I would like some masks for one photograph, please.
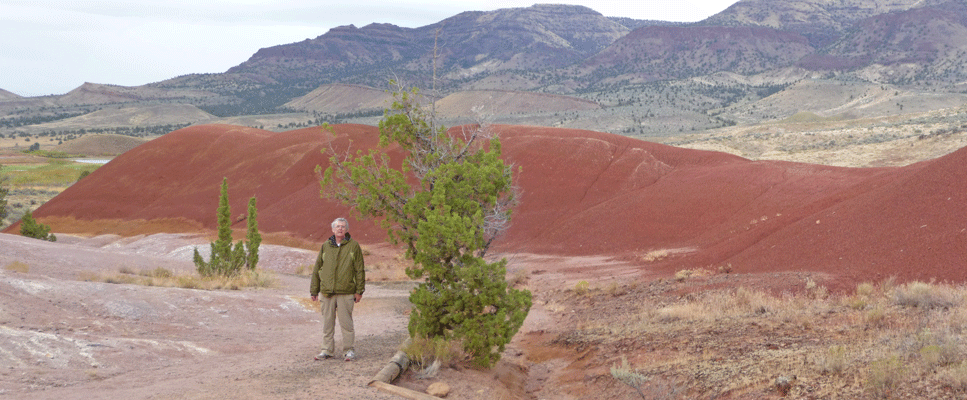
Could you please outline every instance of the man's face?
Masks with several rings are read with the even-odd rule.
[[[348,229],[347,225],[349,225],[347,223],[343,222],[340,221],[333,224],[332,227],[333,234],[337,237],[341,238],[344,237]]]

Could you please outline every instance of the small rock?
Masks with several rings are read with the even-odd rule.
[[[426,393],[432,396],[439,397],[443,398],[447,396],[451,389],[449,385],[443,382],[436,382],[431,384],[430,384],[426,391]]]
[[[796,380],[796,376],[787,377],[783,376],[776,377],[775,384],[776,388],[780,395],[784,397],[789,394],[793,384]]]

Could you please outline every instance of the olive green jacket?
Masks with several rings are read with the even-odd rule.
[[[335,235],[322,245],[314,267],[311,281],[310,296],[317,296],[320,292],[324,295],[343,294],[363,294],[365,287],[365,269],[361,247],[357,241],[351,239],[348,232],[341,245],[336,246]]]

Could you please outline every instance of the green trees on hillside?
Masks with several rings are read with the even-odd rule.
[[[243,241],[233,244],[231,214],[228,196],[228,189],[227,178],[223,178],[218,207],[216,211],[218,226],[218,237],[216,241],[211,243],[210,260],[206,262],[196,247],[194,251],[193,260],[200,275],[205,276],[233,276],[241,272],[243,265],[250,270],[254,270],[258,260],[258,250],[261,240],[256,220],[257,212],[255,207],[256,201],[254,196],[249,200],[247,243]]]
[[[3,220],[7,217],[8,213],[7,208],[7,201],[6,197],[10,191],[5,186],[7,178],[3,171],[3,167],[4,166],[0,165],[0,226],[4,225],[3,224]]]
[[[466,128],[461,134],[449,135],[446,128],[434,124],[434,113],[422,107],[423,98],[416,89],[394,92],[395,101],[380,123],[380,148],[354,154],[337,154],[330,148],[330,167],[325,170],[321,183],[323,196],[337,200],[353,208],[363,218],[378,218],[392,243],[405,245],[406,257],[415,264],[406,270],[409,277],[423,281],[409,297],[415,308],[410,316],[409,331],[413,338],[439,338],[458,341],[478,365],[488,367],[498,360],[505,346],[520,328],[532,304],[530,291],[511,288],[505,279],[506,259],[488,263],[484,257],[493,240],[508,227],[512,209],[517,201],[517,192],[513,182],[513,168],[501,160],[501,141],[484,127]],[[401,169],[393,169],[385,149],[392,144],[398,145],[405,154]]]
[[[20,233],[23,236],[49,241],[54,242],[56,241],[56,236],[50,233],[51,227],[47,225],[38,223],[32,216],[32,212],[28,210],[21,218]]]

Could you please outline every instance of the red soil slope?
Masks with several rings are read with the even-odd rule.
[[[538,127],[496,126],[504,145],[505,158],[523,168],[518,177],[524,194],[510,230],[496,245],[499,251],[569,255],[609,255],[633,261],[649,250],[671,249],[674,256],[648,266],[650,270],[673,272],[678,269],[730,265],[735,272],[807,271],[826,272],[843,279],[842,284],[885,278],[967,281],[967,148],[937,159],[901,168],[855,169],[783,162],[753,161],[722,153],[681,149],[604,133]],[[261,231],[282,232],[316,241],[330,236],[329,220],[349,213],[346,208],[321,198],[315,166],[329,163],[320,151],[330,145],[337,150],[372,148],[379,133],[374,126],[338,125],[335,137],[316,128],[277,133],[242,127],[214,125],[184,128],[124,153],[34,212],[39,219],[55,222],[61,217],[103,222],[104,227],[121,220],[184,219],[214,230],[220,179],[227,176],[236,230],[244,231],[247,198],[257,196]],[[385,235],[370,222],[353,220],[352,233],[364,243],[381,241]]]

